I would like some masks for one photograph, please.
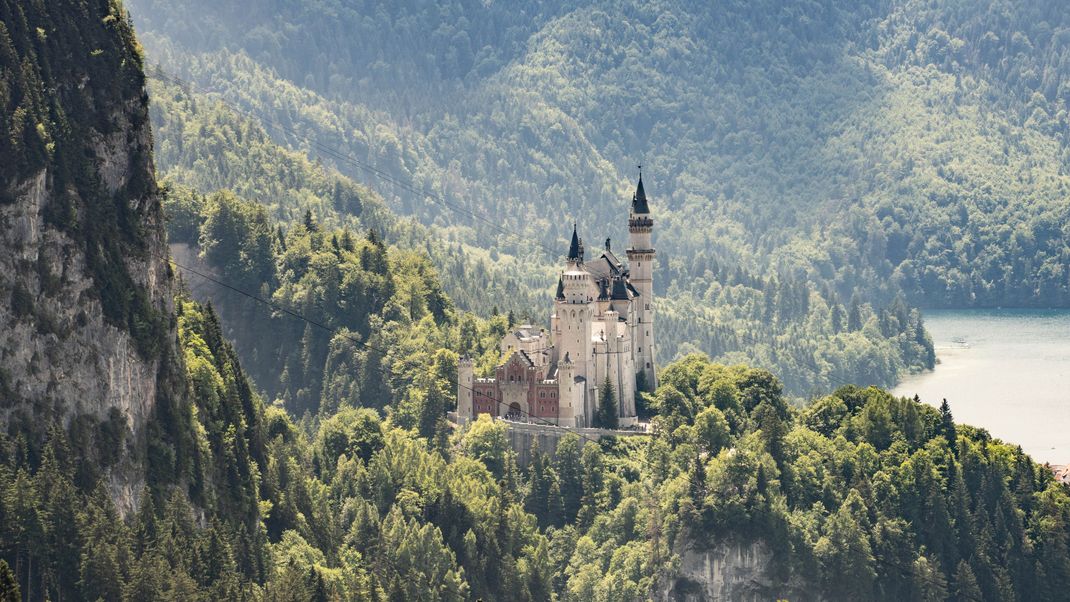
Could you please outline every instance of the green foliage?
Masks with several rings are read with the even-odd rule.
[[[16,577],[5,560],[0,560],[0,599],[4,602],[19,602],[22,600],[18,583]]]
[[[619,426],[619,413],[615,389],[607,374],[607,376],[603,383],[599,386],[598,393],[598,404],[593,417],[593,425],[599,428],[610,429],[617,429]]]
[[[344,406],[382,409],[392,400],[393,390],[405,390],[416,376],[417,358],[407,352],[396,359],[382,351],[394,339],[408,338],[412,346],[427,337],[450,336],[429,331],[448,328],[454,317],[452,305],[442,292],[436,273],[419,254],[387,248],[373,233],[363,238],[347,230],[325,231],[321,228],[294,227],[280,237],[281,228],[267,217],[262,207],[225,192],[204,197],[175,185],[166,199],[169,210],[173,205],[180,216],[192,211],[181,223],[199,223],[196,238],[201,260],[228,285],[314,320],[315,326],[284,312],[273,312],[257,300],[235,294],[232,290],[201,282],[196,283],[213,300],[253,380],[273,399],[281,399],[292,413],[317,412],[322,401],[330,412]],[[396,379],[382,378],[385,371],[399,374]],[[391,371],[396,361],[405,363]],[[183,227],[172,220],[172,227]]]
[[[777,380],[763,370],[723,366],[697,355],[666,368],[667,382],[657,391],[658,428],[650,439],[583,444],[574,434],[561,439],[553,457],[535,450],[525,471],[518,470],[505,425],[482,416],[449,445],[438,446],[415,425],[407,430],[369,409],[346,408],[302,430],[281,410],[244,397],[233,352],[222,340],[211,310],[179,298],[179,329],[190,388],[193,445],[178,486],[144,492],[138,511],[121,519],[102,483],[76,484],[83,452],[63,429],[53,429],[36,465],[19,459],[17,440],[0,437],[0,553],[31,598],[212,599],[262,596],[268,599],[562,599],[643,598],[677,575],[672,549],[761,542],[775,557],[770,595],[806,592],[830,599],[936,599],[957,598],[1056,600],[1070,583],[1070,494],[1017,448],[996,441],[979,429],[956,425],[957,449],[948,444],[940,410],[872,388],[844,388],[798,411],[785,404]],[[207,525],[193,520],[193,511],[206,512]]]
[[[447,2],[434,8],[391,4],[267,2],[263,16],[254,17],[201,0],[134,0],[131,5],[149,35],[148,48],[169,68],[224,91],[261,115],[320,142],[325,140],[415,189],[391,191],[394,206],[426,223],[464,224],[490,248],[494,227],[453,215],[442,205],[422,202],[426,191],[494,216],[494,221],[552,246],[562,234],[556,227],[579,215],[582,223],[615,223],[611,236],[625,231],[619,213],[633,157],[642,156],[659,187],[661,236],[673,277],[701,296],[711,263],[809,276],[832,284],[846,297],[857,291],[889,301],[902,289],[912,303],[967,305],[1063,304],[1067,303],[1065,209],[1067,149],[1066,14],[1049,4],[988,0],[965,7],[953,1],[830,2],[819,9],[779,0],[665,3],[543,2],[522,12],[494,3]],[[250,81],[275,80],[270,104]],[[526,210],[537,197],[539,212]]]
[[[314,466],[318,466],[325,479],[329,483],[329,476],[334,474],[337,463],[347,458],[358,458],[367,463],[375,452],[383,446],[382,426],[378,415],[373,410],[348,408],[341,411],[323,422],[317,431],[314,452]]]
[[[543,224],[526,239],[485,230],[483,222],[466,223],[464,213],[430,216],[441,205],[408,198],[406,191],[382,189],[385,199],[345,177],[367,178],[347,160],[328,168],[308,161],[304,145],[289,137],[269,136],[278,126],[265,127],[247,115],[237,113],[210,97],[183,89],[163,75],[152,80],[154,122],[157,140],[157,164],[170,180],[207,193],[228,188],[265,206],[270,214],[293,230],[328,224],[357,231],[383,231],[385,240],[405,248],[423,248],[436,268],[441,285],[458,307],[486,315],[497,305],[505,314],[543,322],[560,257],[544,252],[558,244],[549,234],[559,233],[548,219],[559,207],[543,204],[518,227],[523,231],[532,223]],[[848,329],[843,324],[848,311],[832,286],[808,283],[804,274],[756,275],[765,270],[716,259],[704,251],[660,265],[657,279],[658,345],[662,362],[697,348],[722,359],[776,367],[794,395],[833,388],[833,382],[845,379],[891,385],[901,373],[932,367],[934,356],[919,313],[899,301],[883,306],[855,301],[850,315],[860,323]],[[372,122],[379,117],[349,108],[287,83],[246,57],[221,54],[199,54],[182,64],[198,78],[211,78],[211,87],[226,86],[227,97],[253,109],[268,124],[286,124],[286,128],[317,140],[347,138],[334,124],[357,121],[364,138],[350,154],[371,161],[381,146],[378,137],[393,138]],[[191,241],[189,211],[181,190],[171,218],[172,239]],[[624,203],[603,203],[599,216],[620,228],[624,225]],[[433,230],[396,217],[389,210],[422,215]],[[465,193],[483,198],[485,188],[471,185]],[[234,77],[246,83],[231,88],[223,80]],[[427,180],[424,187],[434,191],[439,181]],[[359,208],[350,207],[350,198],[360,198]],[[564,182],[552,186],[552,195],[563,189]],[[392,174],[407,182],[413,176]],[[453,193],[440,192],[451,202]],[[572,202],[587,203],[568,194]],[[489,206],[498,207],[498,195]]]
[[[160,210],[151,169],[147,109],[141,54],[128,16],[118,2],[69,0],[29,3],[6,0],[0,4],[0,164],[0,204],[12,202],[17,195],[25,197],[35,179],[42,176],[51,201],[40,208],[47,224],[65,233],[85,256],[85,274],[94,281],[88,292],[100,301],[106,321],[130,333],[142,357],[156,360],[160,352],[159,341],[168,335],[162,300],[150,298],[150,290],[126,262],[134,258],[158,262],[147,255],[158,247],[156,239],[143,225],[160,222]],[[28,315],[29,291],[16,289],[12,301],[16,315]],[[54,329],[45,314],[35,314],[39,329]],[[42,279],[42,288],[48,290],[52,276]],[[103,167],[108,162],[115,173],[106,174]],[[123,146],[121,154],[110,146]]]
[[[767,370],[719,364],[696,352],[665,368],[651,406],[656,426],[650,438],[588,442],[566,435],[553,458],[537,452],[524,472],[518,469],[506,425],[483,417],[452,438],[444,419],[458,354],[473,355],[483,371],[496,360],[495,343],[512,320],[501,314],[484,322],[454,310],[427,253],[402,251],[315,208],[323,187],[281,216],[223,192],[206,198],[176,186],[169,197],[176,238],[194,244],[206,265],[327,327],[318,329],[238,300],[202,306],[181,295],[175,301],[179,356],[159,355],[159,391],[146,432],[129,437],[121,414],[35,429],[14,421],[0,439],[0,594],[10,599],[405,599],[642,600],[678,576],[678,550],[760,542],[774,557],[769,595],[800,591],[825,599],[1063,599],[1070,583],[1070,492],[1018,449],[953,420],[947,404],[938,410],[872,387],[844,387],[800,410],[787,403],[783,382]],[[7,103],[4,145],[23,145],[16,171],[63,154],[64,134],[19,123],[45,101],[31,93],[72,67],[50,57],[88,56],[88,92],[60,86],[56,96],[89,94],[107,109],[140,89],[140,63],[130,31],[116,3],[14,4],[0,0],[0,101]],[[695,103],[687,89],[726,94],[770,82],[751,56],[739,56],[718,76],[727,49],[763,30],[733,27],[746,15],[783,15],[782,34],[761,48],[789,66],[782,79],[796,83],[799,70],[812,75],[795,100],[828,83],[822,66],[836,59],[817,31],[839,40],[865,26],[937,18],[935,6],[861,5],[851,13],[831,7],[804,21],[770,9],[783,7],[725,2],[724,18],[706,22],[699,10],[686,25],[725,46],[672,48],[711,57],[694,75],[729,85],[649,89]],[[927,354],[920,318],[896,300],[883,311],[861,301],[843,307],[790,277],[760,280],[735,269],[733,286],[753,323],[779,323],[790,338],[823,331],[876,374],[890,374]],[[572,49],[621,7],[558,14],[548,5],[534,18],[492,4],[442,8],[490,12],[494,26],[472,38],[461,24],[410,44],[442,51],[417,55],[398,77],[440,85],[462,74],[477,80],[500,69],[514,72],[521,87],[555,71],[511,71],[554,49],[559,31],[496,52],[492,43],[550,24],[572,35],[560,48]],[[891,27],[857,52],[952,68],[979,64],[1010,79],[1006,65],[1039,64],[1029,36],[979,36],[980,51],[933,32],[902,41]],[[750,138],[781,140],[792,127],[745,130],[749,135],[714,136],[712,127],[686,131],[623,110],[634,105],[630,86],[597,103],[636,132],[654,132],[686,151],[749,147]],[[147,446],[146,490],[120,515],[105,472],[124,465],[128,445]],[[152,341],[153,317],[121,273],[100,286],[103,299],[128,298],[118,309],[141,339]],[[119,242],[139,225],[124,213],[143,181],[119,197],[93,232],[105,268],[121,249],[102,238],[114,225]],[[548,111],[519,133],[533,140],[496,160],[455,167],[457,171],[503,169],[529,148],[578,135],[543,124]],[[643,25],[617,28],[619,39],[667,44],[683,17],[643,21],[656,7],[627,7]],[[843,246],[873,258],[858,275],[832,270],[825,278],[848,289],[882,278],[880,238],[859,247]],[[772,160],[791,175],[842,184],[853,180],[831,167],[806,174],[784,157],[757,158],[750,198]],[[309,16],[300,2],[263,15],[348,20],[355,9],[327,3]],[[341,89],[371,85],[305,66],[296,52],[289,65],[318,87],[332,81]],[[467,121],[443,119],[435,143],[451,149],[487,143],[457,135]],[[388,49],[393,29],[371,18],[353,30],[370,34],[354,43]],[[393,170],[413,163],[392,131],[377,135]],[[364,216],[373,202],[348,195],[340,183],[329,198]],[[638,69],[661,56],[633,47],[615,63]],[[583,161],[570,157],[534,181],[568,176]],[[247,357],[254,381],[282,402],[265,406],[238,360]],[[1062,102],[1059,89],[1039,100],[1029,119],[1043,120],[1045,104]],[[1004,94],[1011,99],[1037,85],[1017,75]],[[283,36],[260,51],[278,60],[291,40]],[[757,204],[739,219],[775,223]],[[612,387],[606,387],[600,412],[616,415]],[[270,39],[271,22],[246,30],[253,39]],[[588,60],[605,64],[606,46],[594,44]],[[682,161],[680,178],[709,184]],[[1018,24],[1036,11],[1005,6]],[[906,190],[934,192],[960,176],[948,171],[943,184]],[[783,250],[795,244],[786,230],[787,241],[753,241]],[[52,103],[48,123],[62,123],[62,104]],[[512,112],[515,95],[486,103]],[[407,6],[380,16],[407,23]],[[93,36],[102,26],[116,35],[108,45]],[[917,196],[925,207],[947,201],[931,194]],[[384,70],[367,77],[378,86],[392,77]],[[31,52],[39,53],[27,68],[11,69]],[[545,86],[539,94],[566,94],[565,86]],[[800,115],[778,102],[790,126]],[[918,256],[945,253],[937,247],[910,250]],[[73,113],[71,124],[88,123],[91,113]],[[722,250],[744,256],[752,242]],[[590,84],[580,61],[576,85]],[[761,123],[739,109],[739,124]],[[242,137],[220,125],[224,141]],[[82,20],[88,35],[68,35]],[[944,25],[965,27],[957,12]],[[298,424],[280,405],[304,415]],[[548,186],[548,202],[565,194]],[[684,198],[677,216],[691,217]],[[1016,60],[989,64],[1013,51]],[[91,7],[104,19],[84,19]],[[1058,131],[1058,114],[1045,122]]]

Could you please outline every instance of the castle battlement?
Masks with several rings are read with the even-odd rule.
[[[636,423],[635,392],[640,389],[650,391],[657,387],[654,357],[653,273],[655,252],[652,245],[653,225],[641,175],[629,211],[630,247],[626,250],[629,266],[622,263],[612,251],[610,238],[597,258],[587,261],[583,242],[575,225],[558,284],[548,331],[531,325],[516,326],[502,338],[500,349],[503,360],[491,378],[475,378],[473,362],[465,357],[458,364],[457,420],[464,425],[482,412],[516,421],[546,423],[573,428],[589,428],[599,403],[598,390],[608,379],[616,396],[619,422],[623,427]]]

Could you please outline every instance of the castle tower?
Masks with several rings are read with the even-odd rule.
[[[592,293],[594,286],[590,275],[583,267],[584,249],[575,227],[566,261],[566,268],[561,277],[561,290],[555,302],[556,316],[554,338],[555,350],[559,358],[570,357],[574,382],[572,386],[575,391],[574,412],[578,423],[581,418],[594,415],[590,404],[594,402],[588,390],[594,374],[592,359],[591,324],[593,316],[592,304],[593,298]]]
[[[473,360],[467,357],[463,357],[458,360],[457,398],[457,422],[462,425],[466,424],[475,418],[473,403],[473,399],[474,369]]]
[[[558,425],[571,427],[584,425],[586,419],[583,413],[583,390],[585,383],[576,383],[574,365],[567,353],[562,358],[558,365],[558,396],[559,404]]]
[[[643,375],[646,391],[652,391],[657,387],[654,358],[653,272],[656,253],[652,243],[653,221],[651,217],[640,171],[638,185],[632,201],[629,219],[629,239],[630,245],[626,252],[629,261],[630,281],[634,287],[640,294],[636,301],[636,321],[633,340],[635,346],[636,372]]]

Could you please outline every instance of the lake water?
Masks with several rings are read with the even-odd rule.
[[[924,402],[936,406],[947,397],[956,421],[984,428],[997,438],[1020,445],[1037,461],[1058,464],[1070,463],[1070,310],[931,310],[924,313],[926,325],[933,338],[939,363],[934,371],[906,377],[893,393],[912,397],[916,392]]]

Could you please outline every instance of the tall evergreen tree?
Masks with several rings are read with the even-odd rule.
[[[958,456],[957,447],[957,430],[953,418],[949,403],[945,397],[939,407],[940,421],[937,434],[944,436],[955,455]]]
[[[21,602],[20,588],[16,576],[5,560],[0,559],[0,602]]]
[[[607,374],[607,376],[598,390],[598,406],[595,413],[594,422],[595,426],[606,429],[615,429],[619,428],[619,414],[614,387]]]

